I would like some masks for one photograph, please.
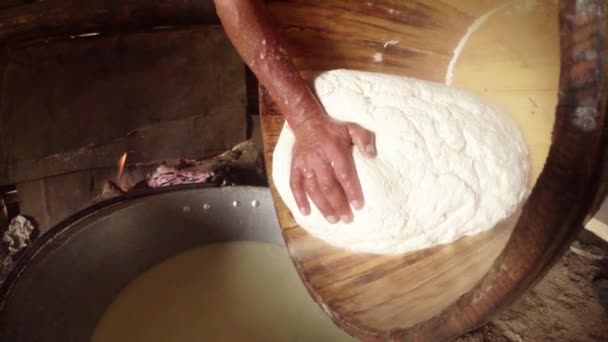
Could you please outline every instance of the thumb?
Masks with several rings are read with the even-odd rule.
[[[377,152],[375,144],[375,134],[359,125],[352,123],[348,123],[348,131],[355,146],[366,156],[372,158],[376,156]]]

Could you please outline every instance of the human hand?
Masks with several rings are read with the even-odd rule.
[[[375,139],[374,133],[356,124],[336,121],[326,116],[317,116],[307,120],[293,129],[295,136],[295,142],[292,153],[292,158],[290,186],[297,204],[304,215],[310,215],[310,208],[309,197],[329,222],[333,224],[342,221],[347,224],[353,221],[353,215],[351,208],[360,209],[364,206],[364,198],[352,155],[352,149],[355,145],[363,155],[372,158],[376,156]]]

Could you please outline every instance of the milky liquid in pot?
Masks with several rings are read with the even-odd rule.
[[[354,341],[351,337],[334,325],[310,297],[301,282],[284,247],[265,243],[245,242],[235,242],[211,245],[189,251],[169,259],[147,271],[127,286],[108,308],[100,320],[92,338],[91,342],[220,341],[325,341]]]

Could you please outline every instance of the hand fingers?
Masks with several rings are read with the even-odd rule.
[[[344,191],[352,207],[358,210],[363,208],[364,204],[364,198],[362,188],[355,167],[354,161],[350,155],[346,158],[342,154],[333,162],[331,164],[336,177]]]
[[[295,200],[298,207],[302,214],[306,216],[310,214],[310,206],[306,192],[304,186],[304,176],[300,170],[300,169],[296,167],[292,167],[290,179],[290,187]]]
[[[352,123],[348,124],[348,131],[351,137],[354,144],[362,153],[368,157],[372,158],[376,156],[377,152],[375,144],[375,135],[372,131],[367,130],[359,125]]]
[[[336,177],[336,175],[332,167],[326,163],[316,164],[315,171],[316,177],[321,190],[321,194],[332,206],[336,214],[338,214],[341,220],[346,223],[352,222],[353,216],[348,199],[342,186]]]
[[[304,184],[306,191],[308,195],[315,204],[319,210],[325,217],[328,222],[333,224],[337,223],[339,219],[335,212],[333,207],[327,200],[324,196],[318,183],[316,175],[312,177],[304,177]]]

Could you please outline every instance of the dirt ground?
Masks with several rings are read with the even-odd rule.
[[[608,312],[601,307],[595,298],[592,287],[593,279],[599,275],[607,274],[608,269],[605,258],[608,244],[596,240],[591,244],[582,244],[576,241],[573,246],[538,285],[522,297],[507,310],[494,319],[490,324],[459,339],[458,342],[499,342],[542,341],[587,342],[608,341]]]

